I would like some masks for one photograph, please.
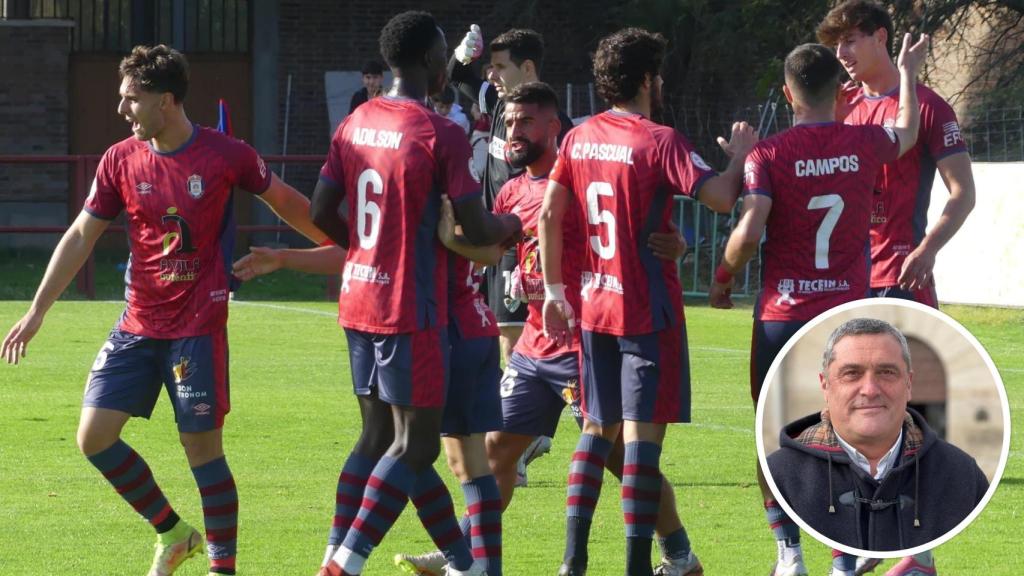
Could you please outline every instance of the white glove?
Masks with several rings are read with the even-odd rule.
[[[455,55],[458,61],[464,65],[468,65],[481,56],[484,47],[482,34],[480,28],[477,24],[472,24],[469,31],[455,50]]]

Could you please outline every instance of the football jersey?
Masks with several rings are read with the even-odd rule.
[[[448,325],[448,254],[436,236],[442,194],[447,194],[454,203],[478,199],[480,188],[469,172],[470,147],[463,130],[412,99],[385,97],[374,98],[357,109],[337,127],[320,177],[340,187],[346,202],[350,246],[343,269],[339,303],[339,322],[343,327],[381,334],[411,333],[430,327]]]
[[[453,253],[449,253],[449,302],[450,320],[456,326],[463,340],[484,337],[495,337],[500,334],[496,318],[479,291],[479,287],[482,277],[471,261]]]
[[[677,194],[694,198],[704,181],[715,174],[680,133],[669,127],[659,125],[640,115],[611,110],[595,116],[568,133],[550,177],[573,192],[585,226],[585,255],[581,269],[582,326],[585,330],[616,335],[633,335],[655,332],[683,322],[682,290],[675,261],[658,259],[646,245],[651,232],[667,232],[672,210],[672,195]]]
[[[758,143],[746,158],[743,194],[762,194],[771,197],[772,203],[766,226],[766,240],[763,246],[763,287],[757,309],[759,319],[765,321],[806,321],[839,304],[867,297],[869,286],[869,232],[875,179],[883,163],[895,159],[899,153],[898,139],[891,129],[878,126],[851,126],[830,122],[798,125]]]
[[[254,194],[261,194],[269,187],[272,175],[256,151],[247,144],[211,129],[194,125],[191,139],[176,151],[159,153],[148,143],[130,137],[109,148],[100,160],[90,194],[83,209],[97,218],[112,220],[122,212],[126,213],[130,256],[125,278],[126,309],[119,322],[119,330],[152,338],[171,339],[209,334],[225,327],[228,314],[228,296],[235,231],[231,190],[236,186]]]
[[[546,177],[536,178],[524,173],[505,184],[496,200],[495,212],[501,214],[516,214],[522,222],[523,239],[517,246],[517,259],[520,271],[520,283],[527,301],[528,313],[523,331],[515,346],[515,351],[530,358],[543,359],[579,350],[579,329],[574,330],[571,341],[560,346],[543,334],[544,279],[541,264],[537,228],[548,180]],[[578,318],[580,312],[580,273],[584,242],[580,210],[570,206],[563,221],[563,243],[562,266],[566,298]]]
[[[916,144],[902,156],[883,167],[877,179],[871,231],[872,287],[896,286],[906,256],[917,247],[926,233],[928,208],[938,161],[950,155],[967,151],[955,113],[948,103],[929,88],[918,83],[917,92],[920,109],[920,127]],[[854,125],[871,124],[892,127],[895,122],[899,106],[899,86],[888,93],[877,96],[865,95],[847,117],[845,123]]]

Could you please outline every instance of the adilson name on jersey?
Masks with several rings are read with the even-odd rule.
[[[357,127],[353,130],[352,137],[353,145],[398,150],[404,134],[401,132],[368,128]]]

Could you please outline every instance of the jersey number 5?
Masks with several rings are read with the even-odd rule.
[[[823,209],[828,209],[827,213],[819,226],[816,236],[815,251],[815,269],[827,269],[829,265],[829,255],[830,237],[837,224],[844,207],[844,201],[837,193],[811,197],[807,206],[808,210]]]
[[[366,169],[360,174],[357,185],[357,219],[356,226],[360,248],[369,250],[374,247],[378,239],[380,230],[381,210],[379,204],[368,200],[368,187],[376,195],[381,195],[383,190],[383,182],[379,173],[372,169]]]
[[[609,182],[591,182],[587,188],[586,192],[587,210],[589,223],[596,226],[607,225],[607,244],[603,243],[600,234],[590,236],[590,246],[603,260],[611,260],[614,256],[616,248],[616,224],[613,213],[609,210],[600,210],[598,203],[599,196],[614,197],[614,190]]]

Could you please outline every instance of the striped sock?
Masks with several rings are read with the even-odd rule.
[[[488,475],[476,478],[461,485],[465,497],[469,518],[471,522],[472,551],[474,559],[484,559],[488,576],[501,576],[502,541],[501,536],[502,501],[494,476]]]
[[[660,445],[649,442],[635,441],[626,443],[622,479],[622,506],[626,529],[627,545],[627,564],[631,575],[651,574],[651,550],[655,524],[657,520],[660,498],[662,477],[658,467],[661,450]]]
[[[800,545],[800,535],[799,528],[786,514],[777,501],[770,499],[764,502],[766,516],[773,534],[777,541],[781,542],[787,547],[795,547]]]
[[[467,570],[473,565],[473,556],[455,519],[453,502],[446,485],[431,465],[417,475],[412,490],[409,495],[416,509],[421,522],[437,548],[443,552],[450,565],[458,570]]]
[[[200,491],[202,503],[208,555],[210,560],[210,573],[235,575],[236,559],[236,544],[238,517],[238,496],[234,480],[225,458],[221,457],[202,465],[191,469]]]
[[[570,564],[580,568],[585,568],[588,560],[587,544],[591,522],[600,494],[606,459],[612,447],[612,443],[598,436],[582,433],[571,461],[567,495],[567,541],[564,559],[566,564]]]
[[[853,575],[856,568],[856,557],[852,555],[846,554],[838,550],[832,549],[832,570],[829,575],[836,576],[844,576]]]
[[[121,496],[160,533],[167,532],[177,524],[180,519],[171,507],[155,481],[147,464],[129,445],[119,439],[110,447],[87,458],[103,475]]]
[[[366,484],[376,462],[366,456],[353,452],[348,457],[340,473],[337,486],[336,499],[336,505],[328,540],[329,545],[336,547],[340,545],[359,510]]]
[[[367,482],[359,511],[346,535],[338,555],[347,556],[346,562],[341,566],[352,574],[360,574],[362,565],[360,559],[364,561],[381,541],[406,506],[416,475],[402,462],[389,456],[384,456],[377,463]]]
[[[688,557],[691,550],[691,545],[685,527],[681,527],[664,538],[659,538],[659,544],[664,557],[671,560],[680,560]]]

